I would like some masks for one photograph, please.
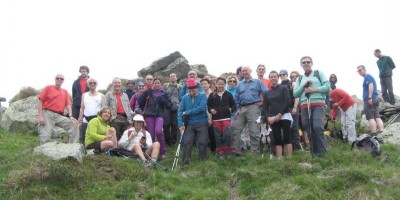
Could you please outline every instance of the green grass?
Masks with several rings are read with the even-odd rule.
[[[0,199],[7,199],[397,199],[400,195],[400,162],[399,158],[400,150],[394,145],[382,145],[383,151],[381,156],[374,158],[367,154],[357,151],[350,152],[350,146],[330,138],[330,145],[329,152],[320,158],[312,158],[308,152],[296,152],[291,159],[275,160],[263,159],[258,155],[247,152],[244,157],[234,157],[223,160],[209,155],[206,162],[197,162],[197,153],[193,151],[193,160],[188,168],[184,168],[180,165],[176,171],[170,171],[176,147],[168,148],[168,159],[160,162],[170,169],[166,172],[153,168],[149,170],[144,169],[142,165],[135,161],[101,155],[86,156],[82,165],[69,160],[57,161],[51,160],[44,156],[33,154],[33,148],[39,144],[37,136],[10,133],[0,128]]]

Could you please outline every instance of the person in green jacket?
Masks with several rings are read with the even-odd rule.
[[[85,138],[85,145],[86,149],[93,149],[99,152],[104,152],[110,149],[113,149],[117,147],[117,141],[116,132],[115,128],[109,126],[108,124],[111,119],[111,109],[107,107],[103,107],[99,112],[97,117],[92,119],[88,124],[86,131]]]
[[[385,102],[388,102],[392,105],[396,104],[395,103],[395,99],[393,91],[392,78],[392,71],[395,67],[395,65],[391,57],[382,55],[381,51],[377,48],[374,52],[374,55],[378,58],[377,63],[377,65],[379,69],[379,75],[381,87],[382,95],[382,97]]]

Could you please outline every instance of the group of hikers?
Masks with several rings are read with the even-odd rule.
[[[97,152],[105,152],[111,149],[122,148],[134,152],[143,163],[151,162],[156,163],[158,159],[166,159],[166,146],[174,146],[182,136],[183,154],[183,165],[189,165],[193,145],[198,148],[198,160],[206,160],[208,148],[211,152],[222,159],[232,156],[242,156],[243,151],[249,150],[256,153],[260,152],[260,130],[269,130],[274,146],[275,158],[292,157],[293,151],[303,149],[299,135],[299,128],[303,134],[305,148],[309,149],[313,156],[321,156],[327,149],[326,139],[324,135],[323,119],[327,108],[332,111],[330,117],[334,120],[340,110],[343,138],[351,143],[355,140],[357,135],[355,127],[357,108],[355,100],[344,90],[336,87],[337,78],[334,73],[327,77],[323,71],[313,69],[313,61],[311,57],[305,56],[300,59],[300,64],[304,72],[282,70],[269,72],[268,79],[264,77],[266,70],[264,65],[256,66],[257,78],[251,76],[252,69],[248,66],[237,67],[236,76],[213,78],[209,76],[202,77],[199,82],[196,71],[189,71],[186,83],[179,84],[175,73],[170,74],[168,83],[163,84],[161,79],[150,74],[145,77],[145,82],[128,80],[126,84],[126,89],[122,89],[121,79],[113,78],[111,91],[104,94],[97,91],[98,80],[89,77],[89,69],[86,65],[79,68],[80,75],[72,87],[72,104],[66,90],[61,87],[65,77],[58,73],[55,78],[55,84],[46,86],[39,95],[39,135],[41,144],[52,139],[52,129],[57,126],[68,130],[70,143],[80,142],[88,149],[92,149]],[[366,73],[366,66],[360,65],[356,70],[364,79],[362,84],[363,92],[364,112],[369,123],[371,135],[383,131],[383,123],[379,115],[377,85],[372,75]],[[384,57],[378,48],[374,53],[378,60],[379,75],[383,99],[391,104],[395,103],[391,76],[395,66],[389,55]],[[68,118],[63,114],[66,108]]]

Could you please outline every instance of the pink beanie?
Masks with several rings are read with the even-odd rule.
[[[188,78],[187,81],[187,88],[189,89],[193,89],[197,88],[197,83],[194,78]]]

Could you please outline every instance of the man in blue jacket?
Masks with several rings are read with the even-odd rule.
[[[189,93],[183,96],[183,97],[178,110],[178,126],[181,133],[184,131],[183,152],[183,164],[188,165],[190,160],[192,148],[194,142],[195,136],[197,139],[199,151],[198,158],[200,160],[205,160],[207,151],[208,139],[208,127],[207,104],[207,95],[203,92],[199,92],[198,85],[194,78],[189,78],[186,85],[189,91]]]

